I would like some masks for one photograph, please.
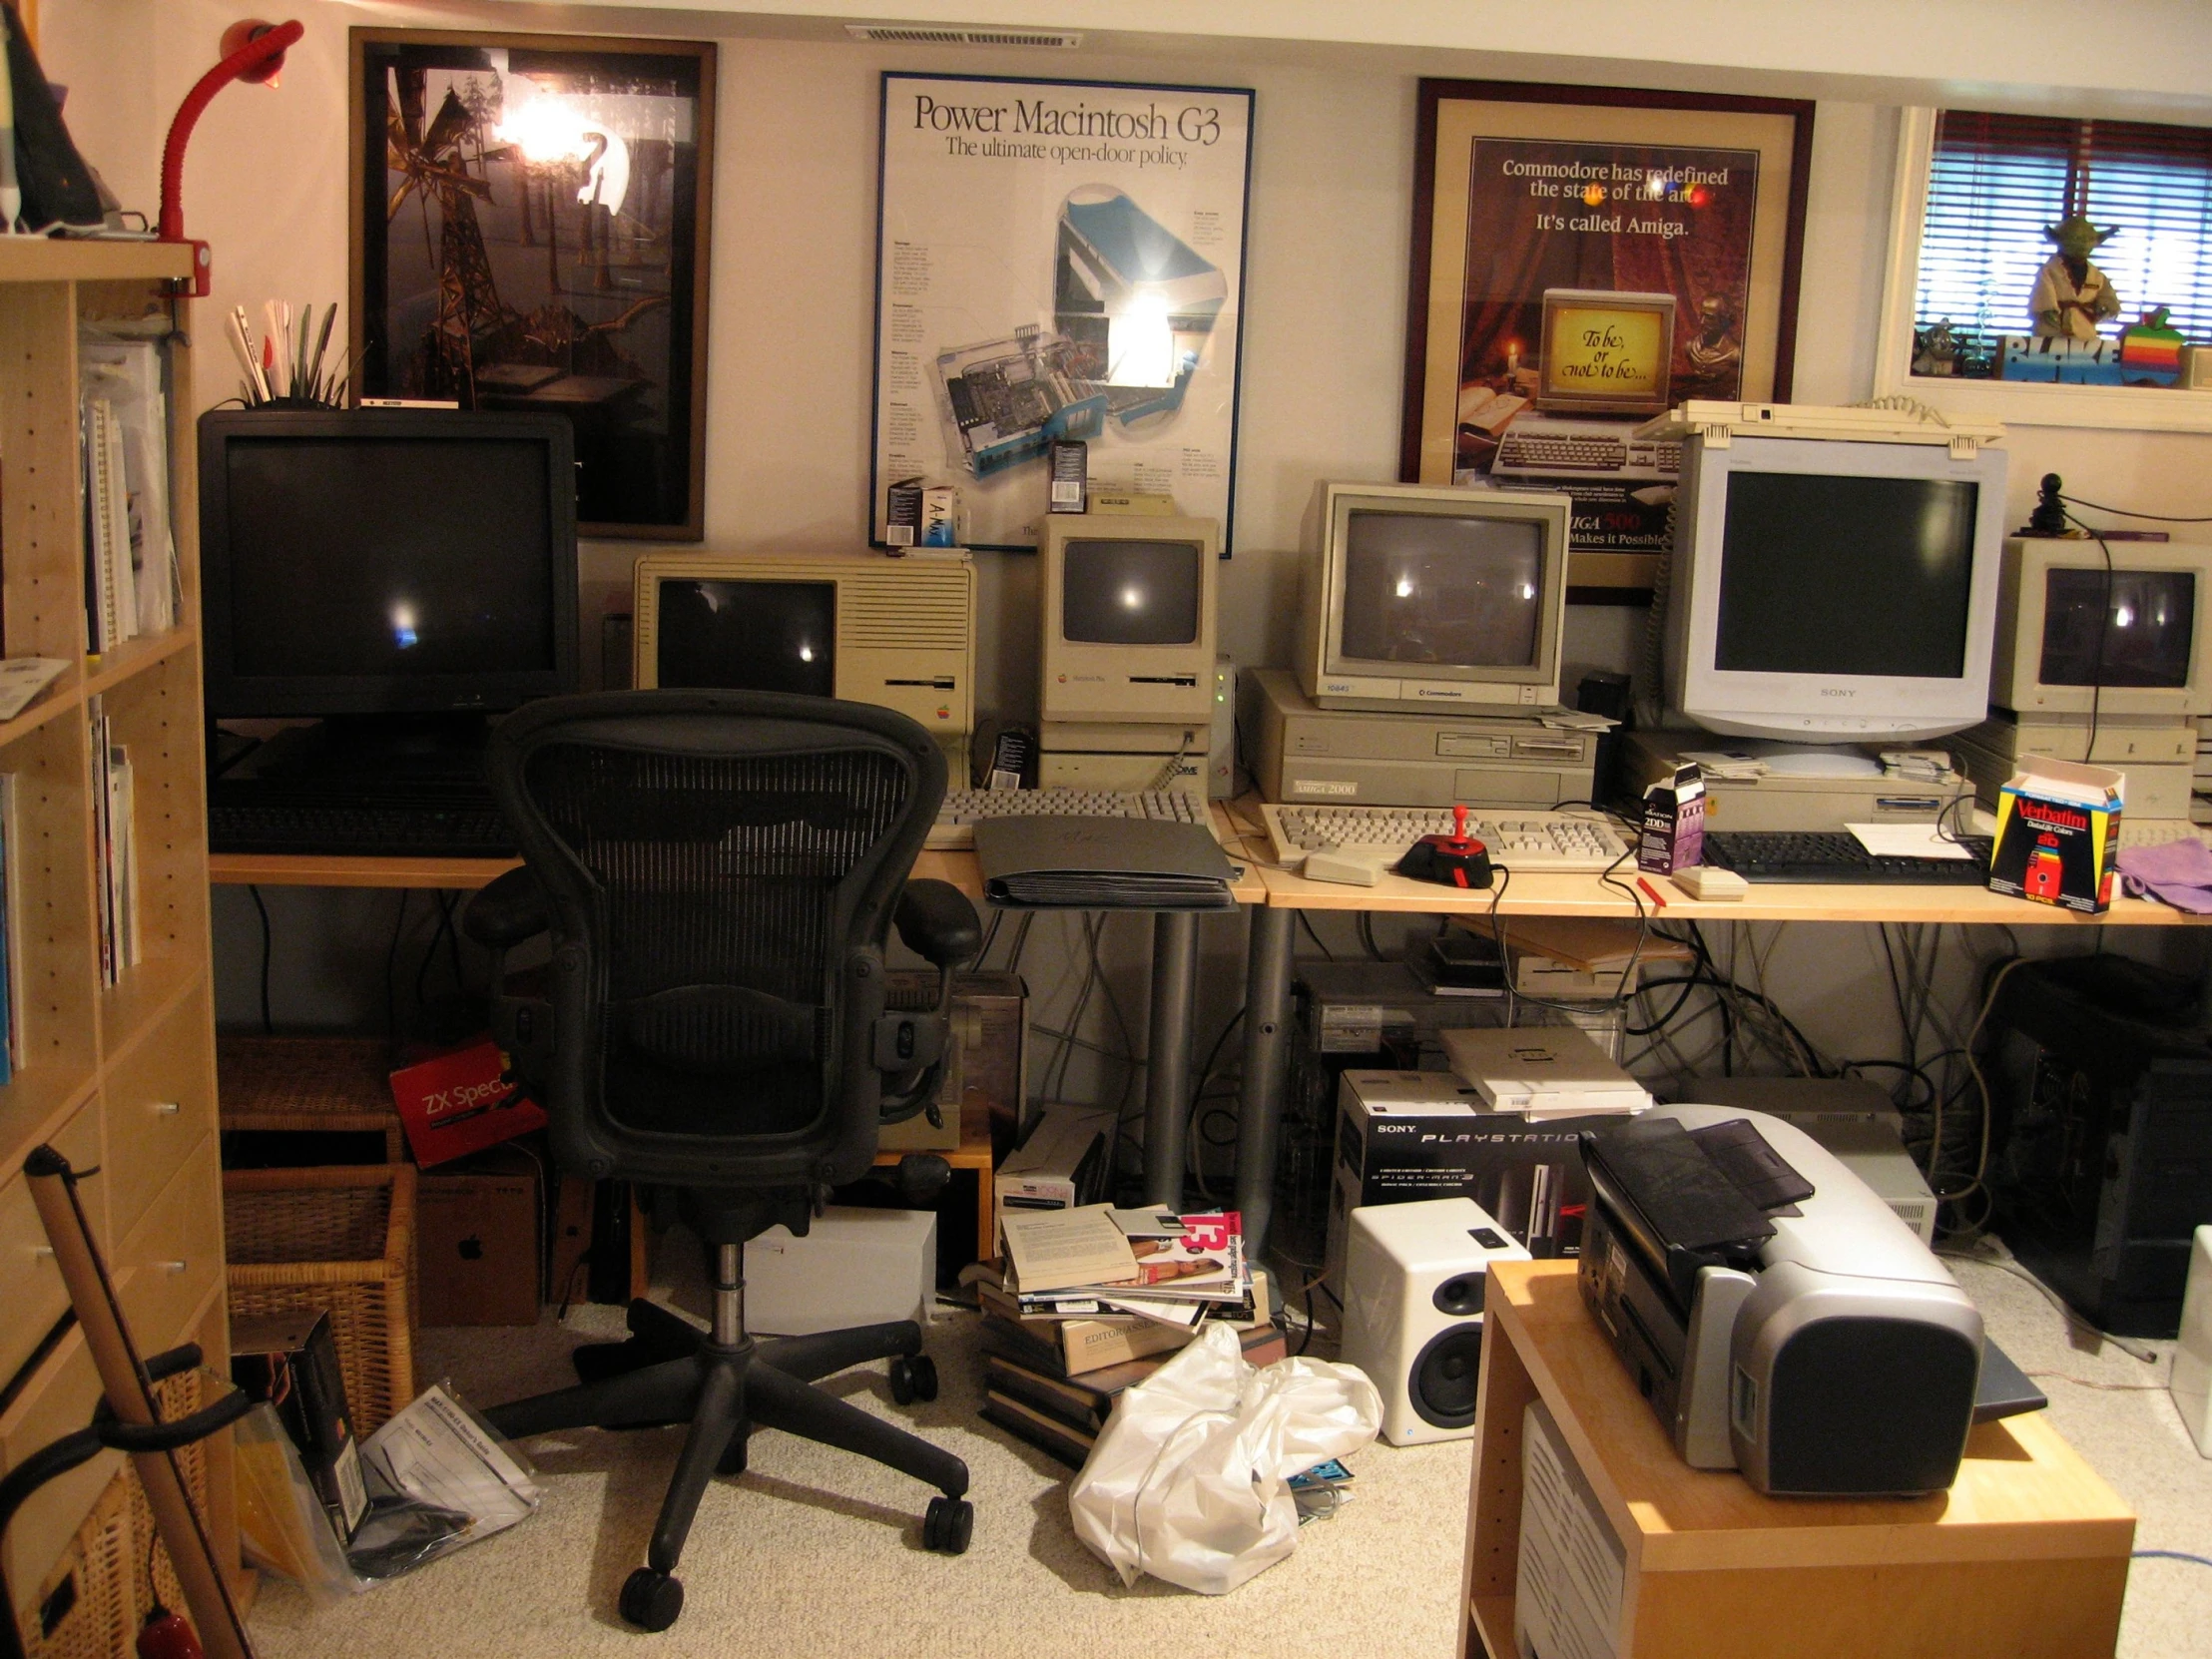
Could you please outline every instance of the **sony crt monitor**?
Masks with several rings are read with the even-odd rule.
[[[905,555],[729,553],[654,555],[640,558],[634,566],[632,683],[639,688],[704,688],[788,692],[870,704],[902,712],[936,736],[959,765],[973,727],[975,570],[965,551],[914,550]]]
[[[1213,720],[1219,527],[1215,521],[1149,514],[1046,514],[1039,541],[1040,717],[1043,723],[1208,728]]]
[[[2004,544],[1989,701],[2019,713],[2212,716],[2212,545],[2106,543],[2110,555],[2093,540],[2023,537]]]
[[[1712,732],[1797,742],[1914,741],[1945,736],[1985,719],[2003,532],[2005,454],[1986,443],[1959,457],[1943,442],[1738,436],[1717,444],[1700,435],[1689,443],[1676,510],[1667,622],[1666,676],[1670,706]]]
[[[1416,485],[1326,483],[1319,485],[1307,521],[1297,668],[1302,691],[1321,708],[1382,711],[1553,707],[1558,705],[1570,506],[1565,493]]]
[[[372,409],[276,412],[210,411],[199,423],[207,710],[216,717],[253,718],[498,711],[577,688],[577,571],[572,427],[555,415]]]

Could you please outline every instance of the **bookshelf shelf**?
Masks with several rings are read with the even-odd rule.
[[[194,624],[184,623],[165,633],[132,639],[104,654],[86,657],[81,694],[86,697],[107,693],[136,676],[198,646],[200,633]]]
[[[0,282],[77,282],[86,281],[184,279],[192,276],[192,250],[182,245],[135,241],[117,242],[9,237],[0,239]]]
[[[190,275],[191,251],[178,246],[0,239],[0,605],[8,654],[62,658],[72,664],[37,702],[0,727],[0,771],[15,781],[8,963],[22,1015],[17,1069],[0,1091],[0,1215],[15,1201],[24,1155],[49,1136],[104,1174],[89,1186],[96,1237],[116,1269],[138,1347],[150,1354],[196,1339],[219,1376],[229,1369],[223,1301],[155,1295],[128,1263],[207,1255],[187,1236],[220,1214],[199,660],[196,462],[190,351],[174,280]],[[79,326],[93,317],[169,323],[168,438],[182,607],[176,628],[89,659],[79,417]],[[113,743],[130,751],[141,958],[114,986],[102,986],[96,806],[107,759],[94,753],[89,705],[101,697]],[[16,1517],[5,1538],[7,1575],[20,1621],[51,1567],[74,1538],[98,1490],[65,1480],[40,1492]],[[99,1389],[89,1365],[71,1365],[67,1343],[43,1355],[27,1348],[0,1368],[0,1397],[29,1401],[67,1427],[89,1420]],[[206,1442],[209,1529],[220,1559],[239,1571],[230,1443],[222,1437]],[[0,1256],[0,1309],[42,1304],[35,1257]],[[33,1445],[18,1407],[0,1415],[0,1473]]]

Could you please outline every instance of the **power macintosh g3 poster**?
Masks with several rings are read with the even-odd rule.
[[[892,73],[883,76],[870,539],[885,546],[886,487],[910,476],[959,488],[970,547],[1032,551],[1046,506],[1047,450],[1055,437],[1088,442],[1090,484],[1170,494],[1182,514],[1220,519],[1230,549],[1247,183],[1254,94],[1249,90]]]

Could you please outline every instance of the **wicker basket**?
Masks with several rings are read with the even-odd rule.
[[[235,1320],[313,1309],[327,1309],[357,1434],[364,1438],[413,1398],[415,1170],[406,1164],[224,1172],[229,1315]]]
[[[132,1653],[140,1620],[134,1588],[139,1579],[129,1489],[134,1485],[127,1468],[112,1479],[49,1574],[19,1625],[28,1659],[125,1659]]]
[[[134,1551],[131,1597],[138,1621],[143,1619],[155,1602],[180,1612],[186,1609],[183,1588],[176,1575],[166,1543],[157,1542],[157,1530],[150,1503],[133,1464],[127,1461],[120,1476],[127,1489]],[[196,1411],[214,1398],[203,1380],[210,1375],[197,1368],[163,1380],[154,1386],[163,1422],[174,1422]],[[205,1441],[194,1441],[172,1454],[195,1511],[207,1525],[209,1509],[209,1475]],[[151,1576],[141,1569],[151,1563]]]
[[[391,1098],[389,1045],[381,1038],[314,1037],[226,1034],[218,1037],[220,1124],[226,1131],[268,1131],[296,1133],[373,1132],[384,1137],[384,1161],[398,1164],[404,1157],[402,1129]]]

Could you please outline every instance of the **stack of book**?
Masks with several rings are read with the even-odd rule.
[[[104,653],[137,636],[173,629],[178,613],[178,573],[169,501],[168,413],[161,346],[156,339],[116,331],[125,324],[86,329],[80,341],[88,639],[91,652]]]
[[[1270,1318],[1265,1274],[1252,1269],[1244,1254],[1240,1217],[1234,1213],[1178,1216],[1160,1211],[1117,1211],[1099,1204],[1070,1211],[1007,1214],[1007,1262],[978,1285],[986,1357],[983,1418],[1073,1466],[1081,1466],[1121,1391],[1151,1376],[1194,1337],[1206,1318],[1224,1319],[1238,1329],[1248,1362],[1263,1366],[1285,1357],[1285,1340]]]
[[[111,986],[119,983],[125,971],[138,965],[143,956],[135,834],[135,779],[127,747],[114,742],[102,697],[90,699],[91,746],[96,768],[94,807],[98,879],[96,884],[102,984]]]

